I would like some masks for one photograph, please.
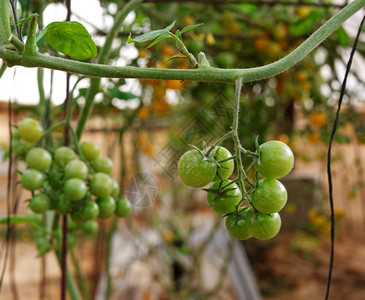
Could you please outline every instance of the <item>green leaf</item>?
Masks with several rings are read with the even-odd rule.
[[[161,35],[157,38],[150,44],[145,48],[147,49],[154,46],[154,45],[163,40],[168,38],[172,38],[171,37],[168,33],[165,33]]]
[[[336,32],[337,38],[340,45],[342,46],[346,46],[348,44],[349,38],[348,34],[347,33],[342,26],[340,27],[336,30]]]
[[[322,11],[320,10],[313,10],[308,16],[294,23],[292,23],[289,27],[289,33],[295,36],[302,36],[307,34],[311,32],[313,28],[322,18]]]
[[[9,223],[13,225],[14,224],[18,224],[27,222],[27,218],[25,217],[14,215],[9,215],[9,217],[7,216],[0,216],[0,225],[7,225],[9,220]]]
[[[132,99],[139,98],[139,97],[132,93],[120,91],[118,88],[112,88],[108,90],[110,91],[110,92],[113,97],[116,98],[123,100],[128,100]]]
[[[187,59],[187,57],[186,56],[182,56],[182,55],[177,54],[170,57],[170,58],[165,61],[167,62],[171,60],[176,58],[183,59]]]
[[[175,23],[175,20],[174,22],[170,24],[170,25],[163,29],[151,31],[141,35],[137,37],[132,39],[130,34],[128,38],[128,43],[137,42],[145,42],[156,39],[157,38],[165,33],[169,31],[174,27]]]
[[[49,24],[44,30],[43,37],[54,49],[71,57],[78,60],[85,60],[97,56],[97,48],[90,35],[83,25],[75,21],[71,21],[69,22],[54,22]]]
[[[200,24],[196,24],[188,26],[185,27],[181,30],[180,35],[187,31],[194,29],[203,25],[205,23],[198,23]]]

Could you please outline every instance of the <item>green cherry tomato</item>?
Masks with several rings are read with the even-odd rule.
[[[26,118],[19,123],[18,130],[19,134],[23,140],[24,140],[28,142],[36,142],[42,137],[43,131],[43,130],[39,122],[31,118]]]
[[[266,177],[277,179],[283,177],[289,173],[292,169],[294,164],[294,156],[290,148],[284,143],[280,141],[269,141],[260,145],[260,164],[256,162],[255,166],[256,170],[262,175]]]
[[[265,240],[273,238],[280,230],[281,226],[281,219],[279,214],[278,213],[270,214],[264,214],[259,212],[258,211],[252,219],[252,223],[251,225],[253,237],[254,237],[261,240]]]
[[[21,184],[25,189],[33,191],[38,189],[41,188],[44,180],[44,175],[40,171],[33,169],[27,169],[22,173],[21,180],[20,179]]]
[[[223,214],[230,213],[234,211],[236,206],[242,198],[242,194],[237,184],[233,183],[223,190],[221,196],[211,192],[207,192],[207,199],[210,205],[211,205],[214,199],[215,201],[211,208],[217,212]],[[220,182],[216,182],[210,186],[209,189],[213,189],[217,190],[219,188]],[[222,187],[230,182],[229,180],[224,180],[221,185]],[[220,197],[217,199],[215,198]]]
[[[73,149],[69,147],[65,146],[64,146],[57,148],[54,155],[54,160],[55,162],[58,166],[63,168],[64,167],[72,160],[76,159],[76,155]]]
[[[83,222],[84,222],[95,219],[98,215],[99,213],[99,209],[98,205],[94,202],[91,201],[86,203],[85,204],[81,209],[80,212],[80,217]]]
[[[90,190],[92,194],[100,198],[102,198],[106,197],[110,195],[113,189],[113,182],[110,176],[106,174],[102,173],[95,173],[90,182]]]
[[[71,178],[66,181],[64,185],[63,190],[64,195],[68,200],[75,201],[81,200],[85,195],[87,190],[86,183],[85,185],[84,181],[78,178]]]
[[[279,181],[275,179],[269,178],[262,178],[258,183],[257,187],[251,196],[251,203],[255,208],[257,210],[262,213],[271,214],[280,211],[285,205],[287,201],[287,192],[284,185]]]
[[[232,174],[234,170],[234,161],[233,159],[224,162],[219,165],[221,166],[217,168],[217,173],[218,174],[219,174],[222,179],[226,179],[230,177]],[[217,154],[213,157],[218,161],[223,160],[233,156],[232,155],[229,150],[223,147],[217,146],[212,150],[212,154]],[[213,179],[213,181],[219,181],[221,180],[217,174]]]
[[[94,160],[92,165],[95,171],[98,172],[104,173],[110,175],[112,172],[113,167],[113,163],[111,159],[107,157],[99,157]]]
[[[112,178],[113,184],[113,188],[111,194],[112,197],[117,198],[119,195],[120,191],[120,187],[118,183],[115,179]]]
[[[115,211],[116,207],[116,203],[113,197],[112,196],[108,196],[103,198],[98,198],[96,202],[99,208],[99,218],[107,218],[113,215]]]
[[[49,169],[50,166],[52,162],[52,157],[50,153],[46,150],[42,148],[38,147],[37,147],[30,149],[26,156],[26,164],[27,162],[29,168],[35,169],[40,171],[43,172]]]
[[[72,204],[71,200],[67,199],[64,195],[60,195],[62,196],[58,197],[56,201],[55,200],[54,208],[57,213],[62,214],[66,214],[69,212],[72,205]]]
[[[45,194],[41,193],[34,196],[30,199],[29,206],[32,211],[36,213],[42,213],[46,211],[50,208],[50,202],[51,204],[49,197]]]
[[[202,187],[206,185],[212,181],[215,176],[217,171],[217,167],[215,163],[204,159],[202,155],[199,151],[194,149],[186,152],[181,157],[178,163],[178,172],[179,176],[183,183],[189,186],[194,187]]]
[[[225,224],[228,232],[231,236],[239,240],[244,240],[248,239],[252,237],[251,226],[251,220],[252,214],[238,216],[234,214],[232,214],[227,216]]]
[[[128,200],[124,198],[120,198],[116,203],[116,207],[115,212],[116,216],[121,217],[125,217],[129,216],[132,210],[132,206],[129,200]]]
[[[84,180],[85,180],[87,176],[89,171],[87,165],[83,162],[79,160],[75,159],[67,163],[66,168],[65,166],[64,173],[66,178],[78,178]]]
[[[94,220],[90,220],[86,222],[85,222],[82,227],[83,231],[87,234],[96,234],[98,232],[99,226],[98,222]]]
[[[85,159],[91,162],[98,158],[100,153],[100,150],[99,145],[92,141],[85,141],[80,144],[80,149],[82,154]]]

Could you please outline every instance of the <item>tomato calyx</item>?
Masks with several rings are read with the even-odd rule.
[[[208,161],[214,163],[217,167],[218,168],[222,168],[227,169],[226,167],[222,166],[221,166],[220,162],[215,159],[218,154],[219,153],[211,153],[212,151],[207,150],[207,147],[205,142],[203,142],[203,150],[200,149],[194,145],[189,144],[189,146],[190,146],[199,152],[203,159],[203,161]]]
[[[224,199],[231,198],[235,198],[238,196],[234,195],[229,195],[228,192],[236,190],[236,188],[229,188],[228,186],[233,184],[236,182],[234,181],[227,183],[229,184],[223,185],[223,179],[222,182],[221,180],[217,189],[213,188],[203,189],[204,191],[214,194],[215,196],[211,203],[210,202],[209,208],[211,208],[215,203],[224,198]]]

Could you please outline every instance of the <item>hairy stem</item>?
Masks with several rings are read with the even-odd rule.
[[[300,61],[320,44],[343,23],[365,5],[365,0],[355,0],[349,4],[324,24],[296,49],[288,55],[281,59],[273,63],[263,66],[246,69],[221,69],[217,68],[183,69],[161,69],[128,67],[120,67],[80,62],[40,54],[24,57],[19,53],[0,46],[0,55],[6,62],[8,66],[19,65],[27,67],[43,67],[81,74],[93,77],[124,78],[137,78],[168,79],[198,81],[210,81],[235,82],[236,79],[241,78],[243,82],[259,80],[273,76],[285,71]],[[83,125],[80,120],[77,132],[79,137],[82,131]]]

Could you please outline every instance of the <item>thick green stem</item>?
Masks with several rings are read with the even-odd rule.
[[[128,2],[124,7],[117,15],[113,26],[107,35],[106,40],[99,54],[97,62],[99,64],[104,64],[108,61],[110,54],[113,40],[117,37],[119,31],[122,26],[125,19],[129,13],[131,11],[139,4],[143,1],[141,0],[133,0]],[[92,109],[95,96],[98,93],[100,84],[100,77],[104,76],[100,76],[91,79],[90,87],[86,96],[85,105],[81,113],[78,123],[76,131],[77,137],[80,139],[84,129],[87,120],[90,114]]]
[[[10,44],[8,40],[11,34],[10,25],[10,17],[12,13],[11,5],[9,1],[7,0],[1,0],[0,3],[0,45],[5,45]]]
[[[81,62],[54,57],[48,55],[36,54],[29,57],[25,57],[16,52],[0,46],[0,55],[6,62],[8,66],[19,65],[27,67],[42,67],[60,70],[72,73],[82,74],[93,77],[126,78],[176,79],[177,80],[233,82],[240,77],[245,82],[259,80],[273,76],[285,71],[300,61],[320,44],[343,23],[365,5],[365,0],[355,0],[340,11],[317,30],[310,37],[291,53],[283,58],[273,63],[263,66],[247,69],[228,69],[210,68],[188,69],[161,69],[128,67],[119,67]],[[81,128],[85,125],[80,124],[80,129],[76,131],[80,137]]]

